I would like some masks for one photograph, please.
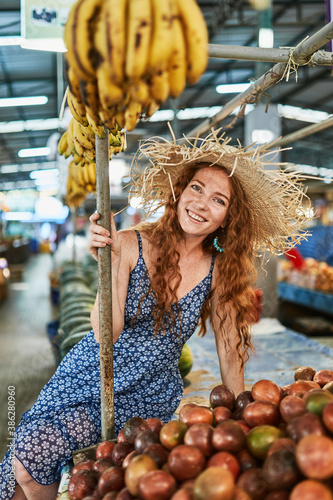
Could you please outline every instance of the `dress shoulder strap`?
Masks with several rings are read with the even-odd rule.
[[[142,249],[142,239],[140,234],[138,230],[135,230],[136,235],[137,235],[139,250],[139,258],[142,258],[143,254]]]
[[[215,261],[215,257],[217,256],[213,255],[212,258],[211,263],[210,270],[209,274],[211,275],[213,271]]]

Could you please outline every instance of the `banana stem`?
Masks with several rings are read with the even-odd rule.
[[[111,255],[110,246],[98,249],[98,279],[99,301],[99,322],[100,356],[101,404],[102,441],[109,440],[114,438],[114,389],[113,364],[113,336],[112,313],[112,296]],[[109,133],[107,128],[105,128],[105,137],[101,140],[96,134],[95,138],[96,156],[96,188],[97,210],[100,215],[99,223],[111,233],[110,211],[111,211],[110,189],[109,174]]]

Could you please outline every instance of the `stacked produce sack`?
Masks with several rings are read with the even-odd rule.
[[[165,424],[157,418],[144,419],[139,416],[129,419],[114,441],[104,441],[97,446],[95,458],[76,463],[67,489],[70,500],[131,500],[135,499],[152,500],[333,500],[333,370],[316,371],[308,366],[295,371],[295,382],[282,388],[270,380],[260,380],[253,385],[251,391],[244,391],[235,398],[234,393],[224,385],[218,385],[210,392],[210,408],[189,403],[181,407],[178,418]]]

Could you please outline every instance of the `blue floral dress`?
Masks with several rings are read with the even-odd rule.
[[[148,292],[150,280],[142,252],[141,234],[137,233],[139,248],[139,260],[130,275],[126,304],[124,329],[114,346],[114,381],[115,429],[116,435],[128,419],[134,416],[140,416],[144,418],[157,417],[166,422],[171,419],[182,397],[183,385],[178,366],[178,362],[183,345],[193,334],[199,320],[202,307],[210,290],[214,259],[212,261],[209,274],[185,296],[178,301],[182,324],[180,338],[168,333],[154,337],[152,311],[155,301],[153,294],[149,295],[142,304],[138,316],[131,326],[132,318],[136,316],[139,299]],[[42,390],[34,406],[23,415],[15,434],[13,449],[9,450],[0,466],[0,500],[12,499],[13,494],[9,491],[8,480],[11,470],[11,453],[16,456],[35,480],[42,485],[48,485],[59,480],[62,468],[71,458],[72,451],[97,443],[101,438],[99,345],[95,340],[92,330],[73,348],[62,361],[54,375]],[[180,333],[180,322],[176,305],[173,305],[176,318],[176,335]]]

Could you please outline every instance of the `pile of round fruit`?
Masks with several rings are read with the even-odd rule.
[[[236,398],[231,390],[223,384],[216,386],[210,393],[210,407],[188,403],[181,407],[178,420],[172,420],[165,424],[156,418],[145,419],[138,417],[130,418],[117,436],[117,442],[105,441],[99,444],[96,451],[96,460],[85,460],[74,465],[68,487],[69,497],[73,500],[129,500],[133,499],[156,500],[333,500],[333,370],[316,371],[308,366],[295,371],[295,382],[282,388],[271,380],[260,380],[254,384],[251,391],[244,391]]]

